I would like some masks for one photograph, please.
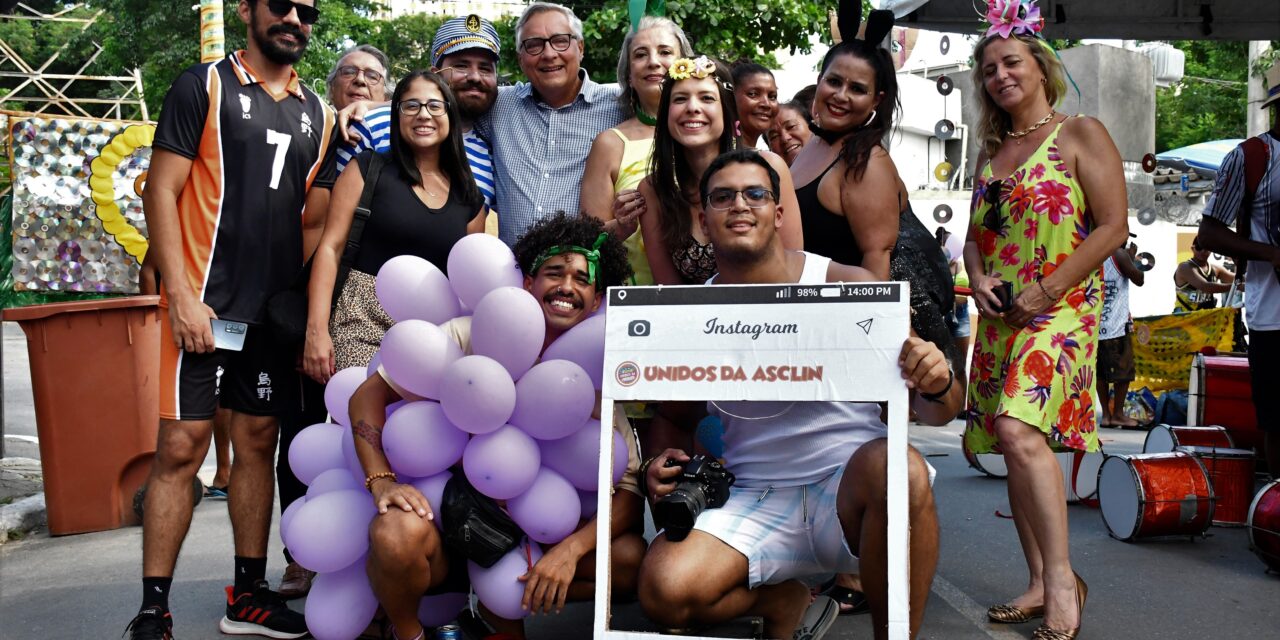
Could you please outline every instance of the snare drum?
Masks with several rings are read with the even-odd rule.
[[[1229,449],[1234,448],[1234,443],[1228,431],[1223,426],[1176,426],[1161,424],[1155,426],[1148,433],[1143,446],[1143,453],[1163,453],[1175,451],[1179,446],[1192,446],[1213,447]]]
[[[1198,457],[1208,473],[1216,498],[1213,524],[1219,526],[1245,526],[1248,521],[1248,506],[1253,496],[1255,457],[1253,452],[1245,450],[1190,446],[1178,449]]]
[[[1102,465],[1098,477],[1098,497],[1104,522],[1113,537],[1125,541],[1161,536],[1203,536],[1213,518],[1215,500],[1207,472],[1197,457],[1184,452],[1109,456]]]
[[[1089,453],[1078,451],[1055,454],[1063,475],[1065,495],[1069,503],[1088,501],[1096,497],[1098,473],[1102,464],[1106,458],[1105,452],[1101,448],[1097,451]]]
[[[979,454],[973,453],[968,446],[966,438],[961,433],[963,455],[971,467],[988,476],[996,478],[1007,478],[1007,469],[1003,455],[991,453]]]
[[[1254,498],[1250,507],[1248,524],[1249,546],[1271,570],[1280,572],[1280,480],[1276,480],[1265,486]]]

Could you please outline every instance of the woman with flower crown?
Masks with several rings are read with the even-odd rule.
[[[698,190],[703,171],[720,154],[742,146],[730,72],[724,65],[705,56],[694,59],[679,59],[672,64],[663,83],[658,106],[654,148],[649,176],[640,185],[639,191],[646,204],[640,222],[647,257],[655,284],[701,284],[717,272],[714,253],[698,222],[700,208]],[[781,177],[779,200],[783,220],[780,234],[787,249],[800,249],[803,244],[795,195],[785,161],[769,151],[765,156]]]
[[[1101,263],[1127,239],[1127,201],[1121,158],[1105,127],[1094,118],[1064,116],[1054,110],[1067,88],[1062,62],[1038,34],[1043,24],[1033,0],[990,0],[986,17],[991,26],[974,50],[973,82],[978,94],[980,115],[977,133],[982,149],[977,162],[965,260],[979,317],[970,374],[967,444],[974,453],[1003,452],[1008,470],[1009,501],[1029,571],[1028,588],[1009,602],[991,607],[987,613],[992,622],[1019,623],[1043,616],[1032,638],[1062,640],[1078,635],[1088,587],[1071,568],[1064,484],[1054,450],[1097,451],[1098,441],[1093,393],[1101,297]]]
[[[668,18],[645,15],[625,38],[620,51],[617,77],[623,90],[618,99],[626,111],[634,116],[615,127],[602,132],[596,137],[588,157],[581,188],[580,203],[584,212],[605,222],[605,229],[623,239],[633,271],[631,285],[652,285],[653,281],[639,230],[639,218],[645,209],[645,202],[637,188],[650,172],[657,110],[663,83],[670,65],[678,58],[692,56],[692,49],[683,30]]]

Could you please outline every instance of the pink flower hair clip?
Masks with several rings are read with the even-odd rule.
[[[1044,25],[1044,21],[1040,13],[1040,8],[1035,5],[1036,0],[987,0],[987,11],[983,19],[991,25],[986,29],[984,37],[998,35],[1006,39],[1013,35],[1038,36]]]

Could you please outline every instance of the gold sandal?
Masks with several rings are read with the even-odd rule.
[[[1078,624],[1074,629],[1067,631],[1054,629],[1042,624],[1032,634],[1032,640],[1074,640],[1078,636],[1081,627],[1083,610],[1087,598],[1088,588],[1079,575],[1074,573],[1076,581],[1078,612]]]
[[[1035,618],[1044,617],[1044,606],[1022,607],[1010,604],[1000,604],[989,607],[987,611],[988,618],[993,622],[1004,624],[1019,624],[1027,622]]]

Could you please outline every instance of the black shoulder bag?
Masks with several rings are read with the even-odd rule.
[[[524,534],[517,524],[490,498],[482,494],[471,485],[463,473],[456,471],[445,485],[441,502],[440,514],[445,547],[452,553],[459,554],[485,568],[491,567],[507,553],[518,545]]]
[[[272,295],[266,303],[266,317],[275,339],[284,346],[299,346],[304,342],[308,315],[308,290],[314,254],[302,268],[291,286]],[[374,190],[386,161],[386,155],[374,152],[371,158],[360,199],[354,213],[348,237],[337,271],[330,306],[334,305],[342,291],[352,265],[359,252],[361,238],[370,215],[370,205]]]

